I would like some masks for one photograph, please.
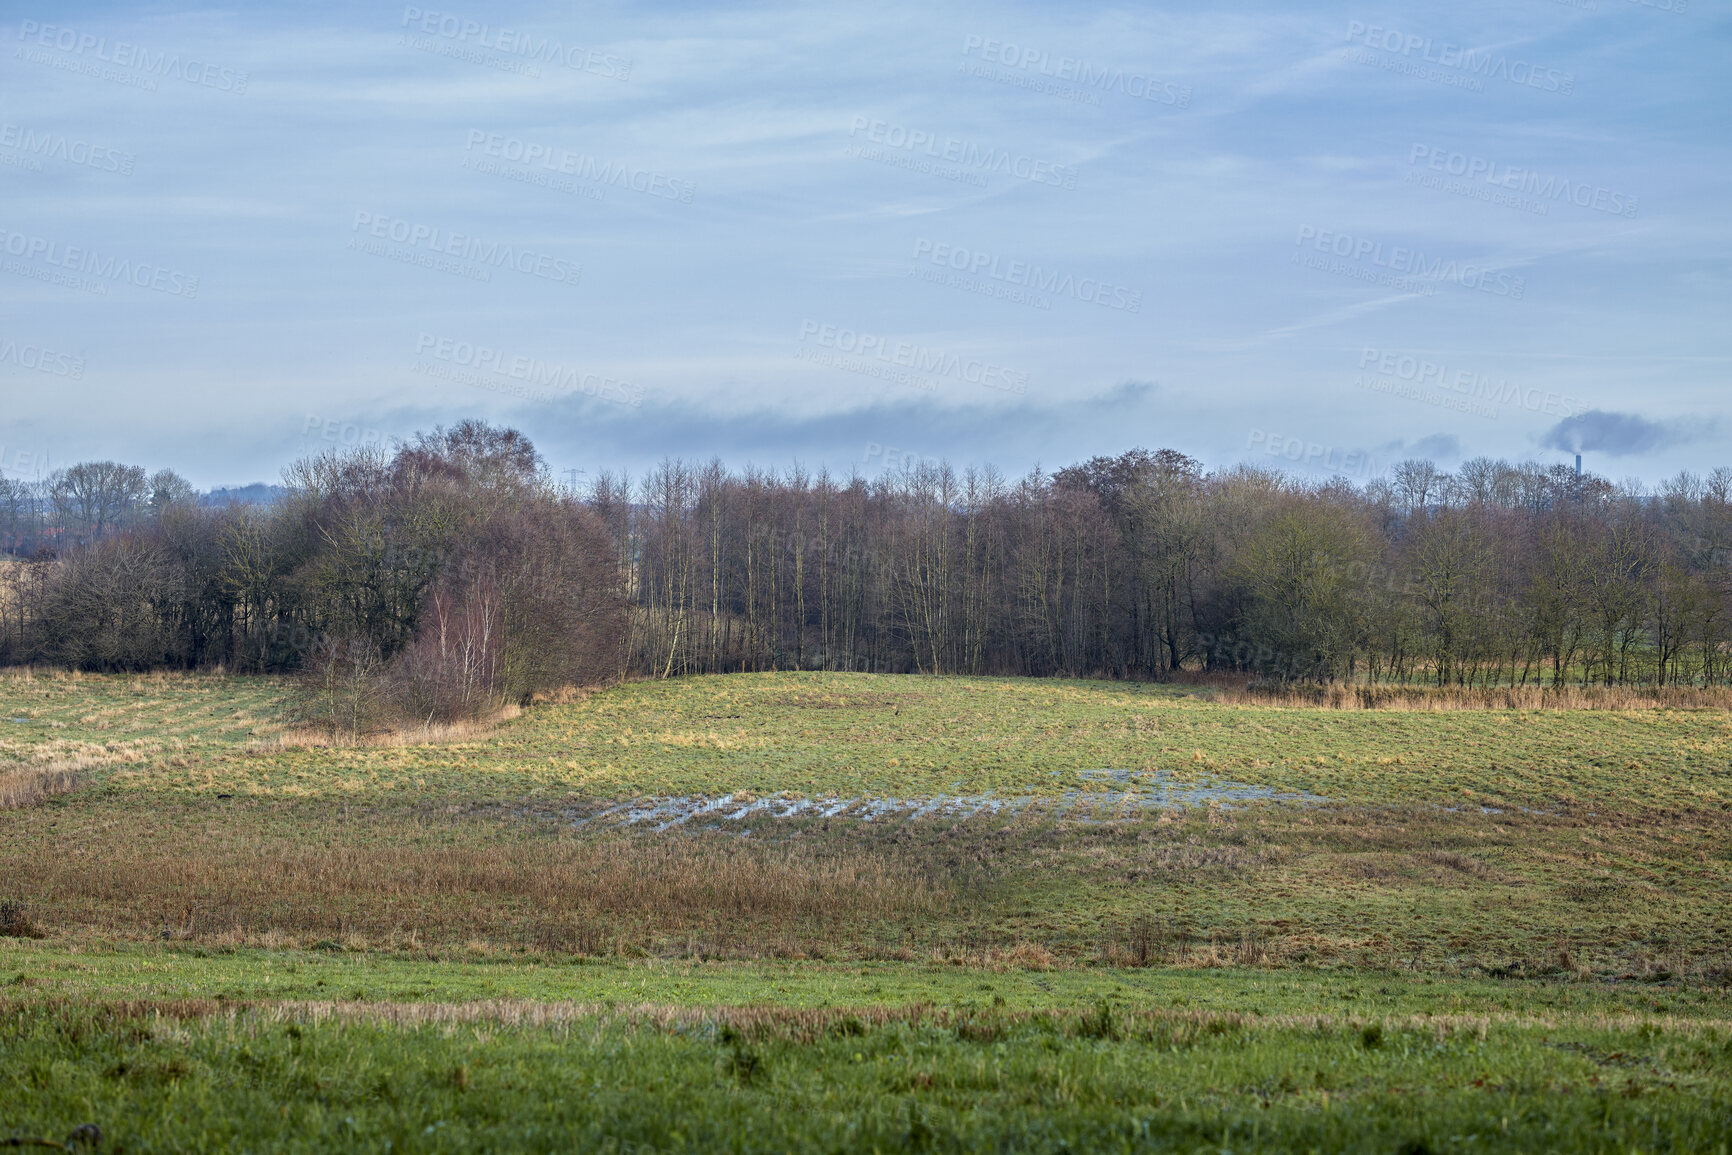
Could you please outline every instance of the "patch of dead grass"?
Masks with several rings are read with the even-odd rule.
[[[36,805],[52,797],[71,793],[85,783],[77,765],[56,765],[44,767],[25,767],[0,771],[0,809],[20,809]]]
[[[290,749],[321,748],[393,748],[460,743],[485,736],[505,722],[520,717],[521,709],[515,704],[509,704],[480,719],[402,727],[362,734],[357,738],[321,727],[295,726],[246,745],[245,751],[250,754],[267,754]]]
[[[1633,710],[1688,709],[1732,710],[1732,686],[1585,686],[1446,686],[1382,683],[1285,683],[1237,674],[1184,672],[1173,679],[1180,684],[1198,687],[1209,701],[1248,706],[1309,709],[1413,711],[1506,710]]]
[[[1242,686],[1217,689],[1217,700],[1249,705],[1346,710],[1425,711],[1488,710],[1630,710],[1699,709],[1732,710],[1732,687],[1507,686],[1503,687],[1448,687],[1372,684],[1287,685],[1252,681]]]
[[[859,927],[941,914],[948,897],[919,870],[891,855],[869,851],[840,855],[699,834],[658,838],[520,838],[427,846],[427,829],[381,821],[366,841],[251,837],[227,840],[218,827],[106,843],[100,855],[70,854],[60,837],[41,838],[0,857],[0,881],[27,899],[56,932],[241,943],[334,941],[355,948],[450,945],[475,940],[581,954],[611,953],[695,935],[711,954],[773,955],[809,951],[818,943],[845,941]]]

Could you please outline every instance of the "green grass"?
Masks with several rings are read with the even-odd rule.
[[[239,942],[310,941],[471,943],[498,950],[533,948],[546,939],[546,898],[510,890],[417,888],[414,878],[295,903],[286,893],[234,910],[224,873],[320,847],[362,854],[556,855],[575,838],[569,819],[621,798],[661,794],[1034,794],[1101,787],[1076,771],[1103,767],[1160,769],[1178,780],[1236,782],[1318,793],[1327,804],[1190,808],[1089,825],[1046,818],[757,824],[755,843],[809,856],[900,863],[949,896],[942,910],[742,929],[738,921],[571,909],[584,939],[656,954],[968,952],[967,943],[1035,943],[1065,959],[1117,957],[1138,924],[1151,927],[1162,959],[1251,959],[1448,969],[1588,970],[1602,976],[1725,972],[1732,963],[1732,845],[1724,799],[1732,766],[1732,722],[1724,711],[1378,712],[1216,704],[1200,689],[1106,683],[775,674],[627,684],[570,705],[546,705],[462,742],[340,749],[278,747],[287,687],[271,680],[201,677],[0,679],[0,713],[3,756],[22,762],[84,757],[91,787],[28,812],[0,813],[0,890],[30,903],[44,925],[60,934],[139,937],[170,929],[207,938],[241,928]],[[145,903],[109,886],[98,896],[78,882],[92,846],[113,846],[139,877],[200,876]],[[648,854],[672,837],[633,827],[620,854]]]
[[[123,1151],[257,1150],[1014,1150],[1717,1151],[1732,1123],[1732,1032],[1725,996],[1683,992],[1668,997],[1663,1014],[1633,1010],[1629,995],[1590,988],[1301,973],[1056,973],[1031,986],[1030,975],[913,967],[625,966],[448,968],[437,974],[414,962],[241,954],[200,959],[166,951],[77,956],[36,949],[6,956],[45,977],[0,1001],[0,1124],[14,1134],[59,1136],[92,1121]],[[374,1002],[406,983],[488,1003]],[[508,1000],[607,993],[606,1007]],[[343,1003],[282,1001],[302,992],[325,997],[336,984]]]
[[[1312,792],[1345,804],[1427,804],[1628,810],[1732,810],[1732,715],[1724,711],[1341,711],[1222,705],[1201,689],[1119,683],[830,674],[760,674],[627,684],[575,704],[540,706],[484,736],[444,745],[396,748],[248,750],[248,744],[279,729],[276,713],[287,691],[278,683],[253,679],[155,678],[8,679],[0,685],[0,717],[29,717],[29,725],[5,724],[0,759],[31,745],[113,755],[105,779],[130,789],[356,799],[382,795],[504,800],[538,795],[614,797],[743,791],[818,795],[1049,794],[1088,785],[1076,772],[1100,767],[1166,771],[1179,781],[1230,781]]]
[[[890,961],[732,961],[588,959],[553,956],[489,960],[410,956],[336,950],[267,950],[148,944],[85,947],[0,938],[0,989],[33,1002],[223,1000],[239,1004],[308,1001],[460,1003],[493,999],[586,1004],[779,1007],[793,1009],[929,1006],[960,1010],[1060,1011],[1094,1006],[1101,998],[1133,1007],[1277,1015],[1318,1012],[1357,1015],[1582,1015],[1656,1017],[1670,1021],[1732,1019],[1732,988],[1653,983],[1466,978],[1384,971],[1246,968],[1074,967],[1041,970]]]
[[[629,684],[446,743],[337,749],[282,747],[289,691],[279,680],[208,677],[0,677],[0,767],[75,766],[85,788],[0,817],[0,901],[16,900],[42,940],[0,937],[0,1132],[55,1137],[93,1120],[125,1151],[219,1149],[873,1150],[931,1149],[1716,1150],[1732,1124],[1732,717],[1724,711],[1336,711],[1225,704],[1194,688],[1077,682],[774,674]],[[720,831],[574,828],[572,819],[624,798],[675,795],[1045,795],[1107,787],[1078,773],[1106,767],[1309,792],[1327,801],[1148,811],[1083,823],[1054,816],[722,822]],[[852,899],[777,906],[776,889],[834,863],[877,864],[889,881]],[[542,880],[576,860],[667,883],[641,902],[585,866],[552,890]],[[745,895],[711,894],[691,863],[747,862]]]

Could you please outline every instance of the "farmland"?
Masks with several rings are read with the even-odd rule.
[[[0,816],[0,1095],[4,1129],[57,1137],[92,1117],[130,1150],[236,1145],[426,1149],[492,1146],[712,1147],[727,1133],[744,1149],[1080,1144],[1462,1150],[1541,1145],[1708,1149],[1727,1121],[1732,1031],[1732,717],[1724,708],[1359,710],[1247,702],[1202,685],[780,673],[634,682],[476,725],[347,746],[307,737],[292,724],[286,682],[214,675],[83,676],[35,673],[0,679],[0,781],[65,783]],[[244,1129],[271,1102],[267,1131]]]

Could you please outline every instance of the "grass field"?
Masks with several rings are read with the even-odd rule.
[[[0,675],[0,792],[31,803],[0,811],[0,1014],[0,1132],[58,1137],[91,1120],[130,1150],[209,1148],[522,1149],[1016,1149],[1717,1150],[1732,1119],[1732,715],[1723,709],[1388,711],[1256,705],[1199,686],[779,673],[631,684],[440,739],[341,747],[303,744],[287,723],[288,687],[265,679]]]

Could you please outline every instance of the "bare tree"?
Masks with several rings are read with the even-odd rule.
[[[1429,503],[1439,497],[1444,485],[1444,475],[1438,470],[1432,461],[1420,459],[1408,459],[1396,465],[1392,472],[1392,481],[1395,495],[1409,514],[1425,509]]]
[[[94,541],[110,529],[129,523],[146,494],[146,477],[143,468],[109,461],[80,463],[55,472],[49,479],[49,492],[55,515],[62,532],[81,542]]]
[[[197,493],[188,481],[170,469],[162,469],[151,475],[146,484],[146,502],[152,518],[161,519],[170,508],[194,502]]]

